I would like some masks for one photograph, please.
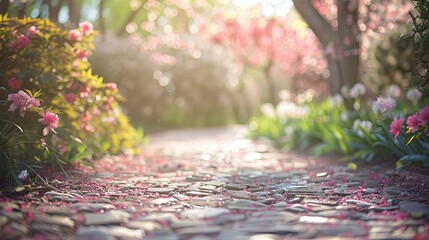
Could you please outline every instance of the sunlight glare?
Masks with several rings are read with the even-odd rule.
[[[246,8],[259,7],[261,12],[262,16],[267,17],[273,17],[271,16],[280,17],[285,17],[289,12],[293,5],[292,1],[290,0],[233,0],[233,5],[240,8]]]

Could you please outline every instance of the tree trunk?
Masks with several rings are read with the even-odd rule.
[[[99,15],[99,22],[100,32],[104,40],[104,38],[106,30],[104,18],[102,14],[105,7],[105,0],[100,0],[99,7],[98,5]]]
[[[359,73],[360,45],[358,40],[360,36],[360,32],[357,25],[358,17],[358,1],[351,1],[337,0],[338,16],[338,39],[340,40],[341,52],[339,57],[340,61],[342,76],[343,81],[342,84],[350,87],[354,85],[358,81],[359,77]]]
[[[45,1],[43,2],[49,6],[49,20],[53,22],[54,23],[58,24],[58,18],[59,12],[63,3],[63,0],[58,1],[56,5],[52,5],[52,1],[47,0],[43,0]]]
[[[73,0],[69,0],[69,8],[70,24],[70,28],[73,29],[78,27],[80,20],[81,16],[80,12],[82,3],[79,1]]]
[[[338,93],[342,85],[352,86],[358,81],[359,77],[359,34],[360,33],[357,26],[358,8],[358,4],[352,6],[353,2],[358,3],[358,1],[337,0],[337,13],[338,31],[333,30],[332,27],[326,20],[314,7],[311,0],[293,0],[296,9],[304,20],[316,35],[320,42],[325,53],[325,58],[328,64],[330,74],[328,78],[328,84],[331,94]],[[330,49],[328,54],[328,49]]]
[[[264,75],[266,80],[268,92],[268,96],[267,98],[268,102],[273,104],[274,106],[277,105],[278,101],[276,85],[275,81],[271,76],[272,61],[269,61],[267,65],[264,69]]]
[[[0,3],[0,15],[4,15],[8,12],[9,4],[9,0],[1,0]]]
[[[341,66],[341,62],[335,57],[331,56],[327,56],[324,58],[326,58],[328,65],[329,72],[330,74],[328,80],[328,84],[330,93],[333,95],[340,92],[340,89],[343,84],[343,77],[342,79],[343,74],[343,70]]]
[[[27,4],[26,2],[23,2],[19,4],[18,15],[18,17],[22,19],[26,17],[25,14],[25,12]]]

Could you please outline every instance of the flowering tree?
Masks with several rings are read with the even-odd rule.
[[[341,86],[345,85],[351,87],[359,80],[359,65],[361,54],[366,54],[365,52],[368,46],[368,37],[382,33],[387,29],[392,28],[396,23],[408,20],[408,12],[411,8],[410,2],[401,0],[384,1],[356,0],[347,1],[337,0],[324,1],[316,0],[293,0],[295,7],[302,17],[313,31],[321,43],[330,72],[329,80],[330,92],[335,93],[339,92]]]
[[[292,80],[292,91],[296,92],[299,88],[299,83],[309,81],[313,82],[323,78],[322,72],[326,65],[318,48],[317,41],[314,35],[306,29],[301,27],[298,20],[286,20],[278,18],[273,18],[265,19],[261,18],[243,19],[230,19],[223,16],[219,16],[215,24],[219,30],[210,36],[212,41],[225,47],[232,52],[236,59],[237,64],[245,71],[245,68],[261,69],[264,75],[268,91],[268,97],[265,101],[275,104],[279,101],[277,79],[273,72],[274,67],[280,68],[281,76]]]
[[[101,0],[97,1],[87,0],[60,0],[56,1],[44,0],[28,0],[26,1],[0,1],[0,14],[9,14],[9,16],[16,17],[48,18],[51,22],[69,29],[77,27],[80,21],[87,20],[97,24],[97,28],[103,36],[108,29],[113,32],[118,36],[126,36],[135,32],[139,32],[144,35],[157,29],[157,25],[156,20],[160,17],[165,17],[162,22],[182,31],[188,31],[188,24],[197,16],[199,11],[210,11],[209,7],[215,3],[221,5],[217,1],[195,0],[188,1],[166,0],[131,0],[111,1]],[[168,18],[168,23],[164,22]]]

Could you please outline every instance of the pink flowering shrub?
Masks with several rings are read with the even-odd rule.
[[[129,123],[127,118],[119,107],[118,100],[122,100],[116,85],[112,83],[104,83],[102,78],[94,75],[87,59],[94,49],[93,43],[94,31],[92,25],[87,22],[81,23],[78,29],[68,31],[59,29],[47,20],[31,19],[18,19],[0,16],[0,133],[0,158],[7,159],[8,163],[0,166],[0,182],[19,182],[17,174],[30,166],[51,167],[58,166],[58,162],[65,163],[91,156],[94,152],[101,153],[105,152],[116,153],[125,150],[129,152],[137,151],[135,135],[136,131]],[[32,175],[38,170],[33,167]]]

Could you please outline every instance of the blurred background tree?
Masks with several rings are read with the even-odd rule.
[[[155,125],[165,124],[175,126],[215,125],[236,122],[246,122],[249,117],[258,113],[259,106],[265,102],[276,103],[287,98],[293,98],[308,88],[314,88],[319,97],[337,93],[342,85],[350,86],[362,80],[370,84],[375,95],[387,85],[401,80],[392,80],[393,69],[401,69],[401,75],[394,74],[397,79],[403,78],[403,88],[407,87],[411,77],[403,66],[405,61],[402,54],[409,53],[410,42],[398,40],[403,32],[398,26],[412,22],[407,12],[413,7],[410,0],[282,0],[249,1],[243,0],[13,0],[0,0],[0,12],[19,17],[25,16],[47,18],[67,29],[75,27],[79,21],[87,20],[94,24],[99,33],[99,38],[95,45],[98,49],[90,60],[96,73],[103,76],[107,82],[116,82],[128,101],[122,105],[136,122]],[[383,51],[389,51],[389,59],[383,58]],[[394,49],[405,49],[393,54]],[[387,38],[396,40],[387,44]]]
[[[348,1],[340,0],[293,0],[295,7],[304,20],[316,35],[320,42],[325,53],[325,57],[330,71],[329,82],[330,93],[339,93],[341,86],[346,86],[351,87],[360,80],[360,73],[359,69],[361,58],[361,54],[365,59],[367,46],[364,41],[368,41],[368,35],[373,38],[378,38],[389,29],[396,25],[405,23],[410,21],[408,14],[412,7],[411,1],[405,0],[381,1],[359,0],[352,0]]]

